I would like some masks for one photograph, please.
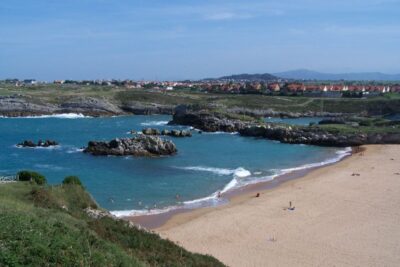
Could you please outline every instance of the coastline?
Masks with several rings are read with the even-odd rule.
[[[365,151],[354,154],[335,164],[311,170],[300,179],[291,179],[272,189],[260,190],[260,197],[256,199],[254,191],[234,196],[227,205],[200,209],[174,215],[167,223],[154,230],[163,237],[171,239],[191,251],[213,255],[229,266],[263,266],[267,265],[294,266],[334,265],[347,266],[361,265],[370,266],[395,266],[400,262],[399,249],[400,227],[397,223],[400,219],[400,215],[397,208],[400,203],[400,168],[396,163],[400,158],[400,146],[392,145],[372,145],[363,147]],[[290,200],[296,208],[293,212],[286,209]]]
[[[350,151],[342,150],[342,155],[338,158],[333,158],[329,159],[325,162],[319,162],[292,168],[275,175],[271,179],[252,183],[226,191],[221,194],[221,199],[212,199],[211,195],[203,199],[211,198],[211,202],[214,200],[213,203],[202,203],[198,200],[191,201],[200,203],[196,206],[185,206],[168,208],[164,211],[153,213],[149,213],[141,215],[137,215],[117,216],[121,218],[128,220],[145,228],[152,230],[159,230],[169,226],[170,221],[175,221],[175,217],[186,217],[190,218],[193,214],[203,214],[213,210],[230,204],[237,199],[247,195],[252,195],[264,191],[271,190],[293,180],[302,178],[314,170],[326,167],[337,163],[344,160],[354,154],[362,151],[365,149],[358,150],[352,147]],[[312,165],[309,168],[308,165]]]

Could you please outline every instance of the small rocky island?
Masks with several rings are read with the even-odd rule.
[[[142,130],[142,133],[145,135],[159,135],[177,137],[191,137],[192,135],[192,133],[188,130],[179,130],[173,129],[175,130],[169,130],[165,129],[160,131],[160,130],[153,128],[146,128]]]
[[[128,138],[114,139],[109,142],[97,141],[91,141],[88,143],[88,147],[84,149],[84,153],[89,153],[93,155],[107,155],[122,156],[129,155],[141,157],[155,157],[159,156],[172,155],[177,153],[177,149],[175,144],[171,141],[167,140],[164,140],[159,137],[155,136],[138,135],[132,138]]]
[[[49,147],[53,147],[59,145],[59,143],[55,141],[51,140],[46,140],[44,141],[40,140],[36,143],[30,140],[25,140],[22,142],[17,144],[17,147],[28,147],[32,148],[39,147],[45,147],[45,148]]]

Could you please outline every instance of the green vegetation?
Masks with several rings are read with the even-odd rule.
[[[62,182],[62,184],[66,185],[71,184],[78,185],[82,187],[83,187],[83,186],[79,178],[80,177],[74,176],[67,176],[67,178],[66,176]]]
[[[47,183],[45,176],[42,175],[42,174],[32,171],[19,171],[17,175],[19,181],[28,181],[33,182],[39,185],[43,185]]]
[[[125,221],[100,216],[96,218],[89,216],[85,209],[98,209],[97,212],[104,213],[82,186],[75,184],[76,179],[67,179],[75,182],[55,186],[43,185],[27,182],[0,184],[0,266],[224,266],[220,262],[209,256],[191,253],[169,241],[161,239],[158,235],[141,230]]]
[[[274,96],[254,94],[241,95],[235,94],[226,94],[208,93],[186,90],[163,91],[147,89],[131,89],[120,86],[72,85],[67,84],[61,85],[52,84],[21,87],[15,87],[14,85],[0,84],[0,95],[12,95],[16,94],[29,97],[30,101],[35,102],[60,103],[73,97],[82,96],[86,96],[106,99],[112,103],[120,105],[134,103],[170,105],[187,104],[204,106],[221,109],[234,108],[261,109],[265,110],[270,109],[283,112],[326,112],[349,113],[362,113],[375,114],[400,113],[400,94],[396,93],[391,93],[380,96],[368,98],[314,98],[299,96]]]
[[[315,128],[319,128],[327,131],[334,134],[353,134],[362,133],[366,134],[383,133],[400,133],[400,123],[388,120],[381,118],[353,117],[346,119],[346,124],[336,124],[314,125],[311,127]]]

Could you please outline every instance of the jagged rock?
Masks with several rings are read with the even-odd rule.
[[[144,128],[142,131],[143,134],[148,135],[160,135],[161,133],[158,129],[150,128]]]
[[[147,115],[162,114],[166,114],[170,115],[173,114],[174,108],[176,106],[168,105],[162,105],[154,103],[147,103],[131,101],[132,102],[126,103],[125,103],[119,107],[124,111],[138,115]]]
[[[30,140],[24,140],[24,141],[18,144],[17,145],[17,146],[22,147],[48,147],[57,146],[58,144],[58,142],[52,140],[48,140],[44,141],[40,140],[36,143]]]
[[[238,131],[246,126],[246,123],[239,120],[233,120],[227,119],[216,114],[211,113],[206,111],[190,111],[184,106],[178,106],[175,111],[173,116],[173,120],[169,122],[169,125],[184,125],[191,126],[206,132],[224,131],[225,132],[234,132]]]
[[[124,113],[120,108],[115,105],[104,99],[95,98],[91,97],[77,97],[75,98],[69,99],[64,102],[60,105],[60,112],[65,113],[71,113],[69,112],[77,113],[81,113],[87,115],[95,116],[106,115],[116,115]]]
[[[346,147],[351,146],[357,146],[367,144],[383,144],[387,143],[396,144],[400,144],[400,133],[386,133],[382,134],[372,133],[367,134],[365,133],[331,133],[322,129],[313,127],[303,127],[289,128],[271,124],[267,126],[249,126],[242,129],[238,132],[243,136],[261,137],[273,140],[277,140],[285,143],[300,144],[306,144],[324,146]]]
[[[146,128],[142,130],[142,133],[145,135],[162,135],[176,137],[191,137],[192,135],[193,134],[189,131],[185,130],[176,130],[176,129],[169,131],[171,130],[162,130],[161,133],[158,129],[150,128]]]
[[[89,153],[93,155],[110,155],[121,156],[125,155],[142,156],[153,156],[172,155],[176,153],[177,149],[175,145],[172,141],[162,139],[158,137],[154,136],[139,135],[132,138],[115,139],[108,142],[101,142],[91,141],[88,143],[88,147],[84,149],[84,153]]]
[[[161,135],[171,135],[171,131],[165,129],[161,131]]]

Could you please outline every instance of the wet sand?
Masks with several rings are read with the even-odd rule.
[[[228,204],[216,207],[199,209],[172,215],[165,224],[155,230],[162,236],[171,239],[191,251],[212,255],[230,266],[388,266],[400,266],[400,146],[392,145],[366,146],[364,152],[355,154],[336,164],[312,170],[300,179],[289,179],[272,188],[257,189],[261,197],[255,197],[255,191],[251,190],[232,196]],[[295,209],[288,210],[290,200]]]

